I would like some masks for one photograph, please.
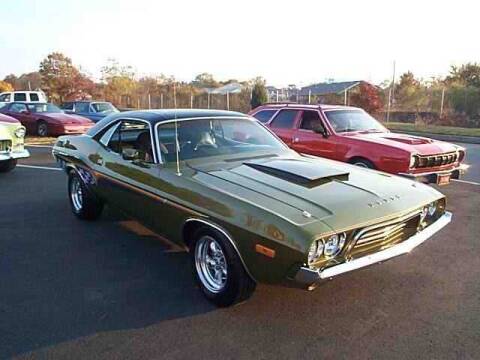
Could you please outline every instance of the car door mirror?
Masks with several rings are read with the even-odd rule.
[[[21,110],[20,113],[26,115],[30,114],[30,111],[26,110]]]
[[[135,160],[139,158],[139,154],[138,150],[130,148],[124,148],[126,149],[122,149],[122,157],[124,160],[131,161]]]

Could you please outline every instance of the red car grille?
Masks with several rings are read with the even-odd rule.
[[[12,142],[9,140],[1,140],[0,143],[0,151],[10,151],[12,146]]]
[[[418,156],[417,168],[422,168],[433,167],[451,164],[456,162],[458,158],[458,154],[454,152],[455,153],[450,153],[437,155],[425,156]]]

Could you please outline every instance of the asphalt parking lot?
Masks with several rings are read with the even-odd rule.
[[[31,147],[32,157],[23,161],[21,167],[0,177],[0,359],[15,356],[30,358],[178,358],[238,359],[267,358],[385,358],[391,359],[450,358],[477,359],[480,349],[480,220],[480,170],[480,145],[467,145],[469,163],[473,165],[463,182],[455,182],[439,189],[448,196],[448,209],[454,213],[453,223],[409,255],[340,277],[311,292],[272,286],[258,286],[255,294],[248,302],[229,309],[217,309],[206,301],[195,286],[189,265],[188,253],[174,251],[154,236],[132,225],[131,221],[109,209],[99,222],[81,222],[71,215],[66,194],[66,176],[56,169],[48,147]]]

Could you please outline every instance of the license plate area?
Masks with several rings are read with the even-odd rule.
[[[444,185],[446,185],[450,183],[451,174],[444,174],[442,175],[438,175],[437,180],[437,184],[441,186]]]

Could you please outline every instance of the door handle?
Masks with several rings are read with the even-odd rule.
[[[294,143],[298,143],[299,142],[299,138],[298,137],[294,137],[292,142]]]

